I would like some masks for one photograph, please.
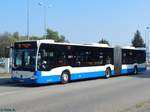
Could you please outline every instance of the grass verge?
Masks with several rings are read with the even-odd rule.
[[[10,75],[10,73],[0,73],[0,77],[5,77],[5,76],[9,77]]]
[[[147,67],[150,67],[150,64],[147,64]]]

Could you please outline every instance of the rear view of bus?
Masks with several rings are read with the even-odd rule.
[[[25,41],[23,42],[17,42],[14,44],[13,53],[13,62],[12,73],[12,77],[11,77],[14,81],[19,82],[21,82],[34,83],[35,79],[36,62],[37,48],[37,42],[35,41]]]

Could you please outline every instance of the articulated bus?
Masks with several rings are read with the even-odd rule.
[[[13,81],[34,84],[41,84],[54,83],[58,82],[63,84],[76,80],[94,78],[103,77],[108,78],[111,76],[129,74],[136,74],[142,72],[146,70],[146,53],[145,49],[140,48],[126,47],[111,47],[107,45],[103,44],[80,44],[62,43],[58,43],[51,40],[39,40],[33,41],[21,41],[15,42],[13,49],[13,60],[12,75],[11,77]]]

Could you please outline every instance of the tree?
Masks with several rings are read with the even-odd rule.
[[[8,32],[4,32],[3,34],[0,34],[0,43],[1,41],[0,46],[0,57],[9,57],[9,48],[15,41],[19,39],[19,33],[16,32],[12,34]]]
[[[132,46],[137,47],[145,47],[145,44],[142,37],[140,32],[139,31],[138,29],[134,35],[134,38],[132,40]]]
[[[21,36],[20,37],[19,32],[9,33],[10,32],[5,32],[1,34],[0,32],[0,58],[3,57],[9,57],[9,50],[8,48],[12,45],[18,40],[27,40],[27,37],[25,36]],[[56,31],[50,30],[52,29],[47,29],[47,33],[46,38],[48,39],[52,39],[57,42],[68,42],[70,41],[66,40],[65,36],[61,35],[58,35],[60,34]],[[31,35],[30,40],[39,40],[43,39],[43,37],[33,36],[32,37]]]
[[[43,38],[36,36],[32,36],[28,38],[31,40],[39,40]]]
[[[19,40],[19,33],[18,32],[14,32],[12,36],[17,40]]]
[[[64,38],[66,37],[62,35],[58,35],[60,34],[56,31],[50,30],[52,29],[47,29],[47,32],[46,39],[51,39],[57,42],[66,42],[68,41]]]
[[[1,43],[0,46],[0,57],[8,57],[9,55],[9,50],[7,49],[6,48],[11,45],[11,41],[9,37],[7,37],[9,36],[4,34],[3,37],[0,38]]]
[[[110,42],[102,38],[98,43],[102,44],[106,44],[111,45],[108,43]]]

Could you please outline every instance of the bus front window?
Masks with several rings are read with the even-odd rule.
[[[27,70],[31,71],[29,70],[35,70],[36,55],[36,50],[28,49],[18,49],[20,50],[15,50],[14,57],[14,67],[15,69],[29,71]]]

